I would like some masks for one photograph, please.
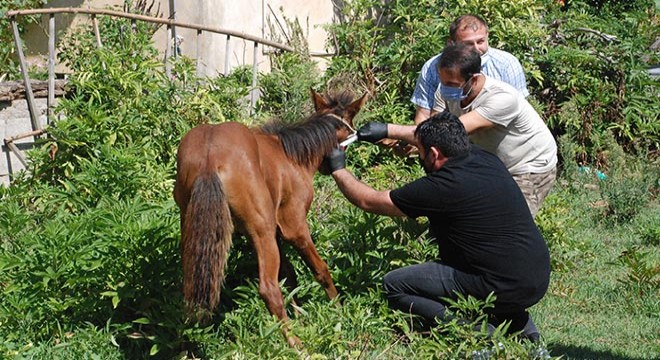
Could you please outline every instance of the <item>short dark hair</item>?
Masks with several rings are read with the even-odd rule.
[[[466,14],[459,17],[450,24],[449,33],[451,41],[456,41],[456,34],[459,30],[463,31],[468,29],[476,31],[481,27],[485,27],[486,31],[488,31],[488,26],[485,20],[478,16],[470,14]]]
[[[446,46],[443,50],[437,70],[446,69],[458,68],[464,80],[468,80],[472,75],[481,72],[481,57],[478,51],[473,47],[459,43],[455,43]]]
[[[467,132],[458,117],[447,111],[443,111],[434,115],[419,124],[415,130],[414,134],[422,147],[427,153],[433,145],[441,151],[443,155],[449,158],[462,155],[468,153],[470,148],[470,144]]]

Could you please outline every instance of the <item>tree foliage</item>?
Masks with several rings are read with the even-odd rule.
[[[47,0],[0,0],[0,81],[13,79],[18,75],[20,70],[16,50],[12,26],[9,19],[6,15],[7,11],[13,10],[24,9],[38,8],[47,3]],[[36,23],[39,19],[34,16],[22,16],[15,19],[20,34],[24,32],[26,26],[32,23]]]
[[[329,27],[338,53],[326,76],[333,76],[345,72],[354,73],[373,94],[377,105],[372,104],[379,117],[405,123],[411,123],[413,108],[409,101],[419,70],[426,60],[441,51],[448,38],[449,23],[462,14],[478,14],[489,23],[489,41],[491,46],[511,52],[519,58],[526,72],[531,97],[556,135],[568,134],[580,147],[575,159],[566,160],[608,166],[601,155],[606,151],[607,138],[612,137],[628,151],[636,154],[656,156],[660,139],[660,123],[656,120],[660,109],[658,80],[649,76],[647,68],[660,62],[659,53],[648,48],[660,35],[654,2],[646,0],[628,2],[598,1],[595,7],[580,1],[571,1],[569,6],[560,7],[560,2],[552,0],[498,1],[453,1],[427,0],[423,2],[363,0],[346,2],[341,9],[340,23]]]

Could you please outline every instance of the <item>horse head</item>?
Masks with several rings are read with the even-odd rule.
[[[356,131],[353,124],[353,119],[364,105],[367,99],[367,94],[365,94],[357,100],[353,100],[353,95],[349,92],[344,92],[337,94],[323,96],[311,89],[312,99],[317,116],[329,118],[329,120],[340,120],[339,124],[344,126],[336,126],[336,133],[337,145],[342,146],[346,146],[356,139]],[[326,175],[330,173],[325,161],[322,161],[318,169],[319,172]]]
[[[368,97],[366,93],[358,99],[353,101],[353,94],[347,91],[336,94],[324,96],[311,89],[310,89],[316,114],[321,115],[333,114],[343,121],[349,129],[353,130],[353,119],[364,105]],[[346,134],[344,138],[338,139],[342,141],[350,134]]]

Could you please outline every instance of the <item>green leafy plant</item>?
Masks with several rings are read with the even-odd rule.
[[[660,245],[660,212],[657,208],[653,208],[651,212],[647,214],[645,213],[635,218],[634,223],[635,232],[639,235],[642,245],[651,246],[656,246]]]
[[[620,254],[617,259],[618,265],[622,267],[625,273],[625,277],[617,279],[623,286],[623,290],[629,294],[630,301],[625,304],[636,311],[642,311],[651,315],[656,314],[660,306],[657,295],[660,290],[660,259],[655,255],[651,249],[645,249],[640,246],[631,246]]]
[[[583,257],[588,250],[585,243],[571,237],[571,229],[578,225],[574,215],[574,210],[570,204],[570,198],[568,194],[563,192],[559,189],[555,188],[545,199],[542,209],[536,216],[535,220],[552,254],[551,258],[552,268],[555,271],[568,271],[576,266],[575,261]]]
[[[617,144],[609,145],[612,150],[607,154],[610,164],[607,179],[600,184],[601,195],[607,203],[607,221],[621,223],[630,221],[651,201],[654,192],[660,178],[660,173],[656,163],[634,158],[626,154]]]
[[[647,287],[650,291],[646,294],[652,294],[660,288],[660,266],[654,263],[650,253],[650,251],[645,251],[637,247],[632,247],[624,252],[618,257],[619,264],[625,267],[627,271],[627,278],[621,281],[625,284],[641,288]]]
[[[14,38],[13,29],[10,23],[10,19],[6,15],[7,11],[13,10],[24,9],[39,8],[47,3],[47,0],[15,0],[11,1],[5,0],[0,2],[0,82],[8,80],[14,80],[18,78],[20,74],[17,52]],[[38,19],[36,16],[21,16],[14,18],[15,19],[20,35],[24,33],[26,27],[30,24],[37,23]]]
[[[254,119],[245,100],[252,87],[250,69],[244,67],[217,79],[196,79],[192,61],[183,57],[173,62],[169,78],[149,41],[154,28],[139,24],[135,33],[126,21],[100,18],[102,31],[108,33],[103,49],[97,49],[91,33],[73,35],[60,52],[73,69],[71,94],[60,102],[60,120],[47,130],[50,136],[29,153],[32,167],[0,192],[0,358],[290,358],[302,355],[285,343],[278,324],[259,299],[258,268],[249,242],[235,236],[219,310],[208,325],[191,322],[181,309],[178,211],[171,197],[176,147],[182,135],[194,125],[234,120],[252,124],[270,116],[298,118],[310,111],[309,86],[371,90],[371,98],[355,125],[371,119],[408,124],[412,110],[408,100],[421,63],[442,48],[449,22],[460,12],[480,12],[489,17],[492,43],[518,55],[528,72],[531,90],[560,138],[561,175],[536,220],[549,245],[554,269],[547,295],[531,309],[543,336],[539,345],[504,336],[504,326],[489,338],[479,328],[492,299],[461,298],[452,303],[452,310],[464,320],[420,332],[419,319],[390,309],[380,286],[383,276],[392,269],[437,258],[437,245],[428,238],[426,220],[394,219],[362,213],[345,200],[330,177],[315,177],[316,196],[308,220],[319,254],[326,259],[341,296],[331,303],[306,266],[290,248],[283,247],[298,274],[299,287],[284,292],[292,332],[306,344],[302,356],[317,359],[499,358],[542,359],[562,355],[579,358],[657,358],[657,255],[657,179],[653,151],[657,132],[651,115],[655,105],[645,92],[654,84],[640,70],[647,61],[636,55],[656,30],[650,14],[630,13],[619,23],[577,1],[562,11],[542,1],[500,2],[379,2],[364,0],[347,2],[337,10],[342,22],[335,29],[339,56],[331,61],[327,74],[318,76],[305,53],[278,56],[273,74],[259,76],[263,94]],[[423,175],[415,159],[403,159],[376,145],[355,143],[349,147],[347,165],[359,178],[378,189],[390,189]],[[603,46],[604,56],[619,56],[611,69],[595,60],[593,35],[571,30],[588,24],[603,33],[614,33],[622,42]],[[649,186],[637,211],[628,213],[635,189]],[[618,204],[609,193],[629,191]],[[624,213],[630,220],[601,221]],[[551,68],[534,75],[534,64]],[[592,124],[593,134],[580,128],[581,124]],[[579,64],[588,81],[580,83]],[[554,30],[555,19],[567,20]],[[600,103],[613,109],[595,109]],[[559,87],[565,79],[572,87]],[[596,169],[607,176],[599,180]],[[619,329],[613,337],[611,323]],[[591,93],[615,90],[614,94]]]

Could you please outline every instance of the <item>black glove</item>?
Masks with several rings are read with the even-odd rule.
[[[330,173],[345,168],[345,158],[346,158],[344,150],[339,148],[335,148],[325,157],[325,161],[329,169]]]
[[[370,122],[360,128],[357,132],[358,140],[370,142],[375,143],[383,139],[388,137],[388,126],[386,123],[376,122]]]

